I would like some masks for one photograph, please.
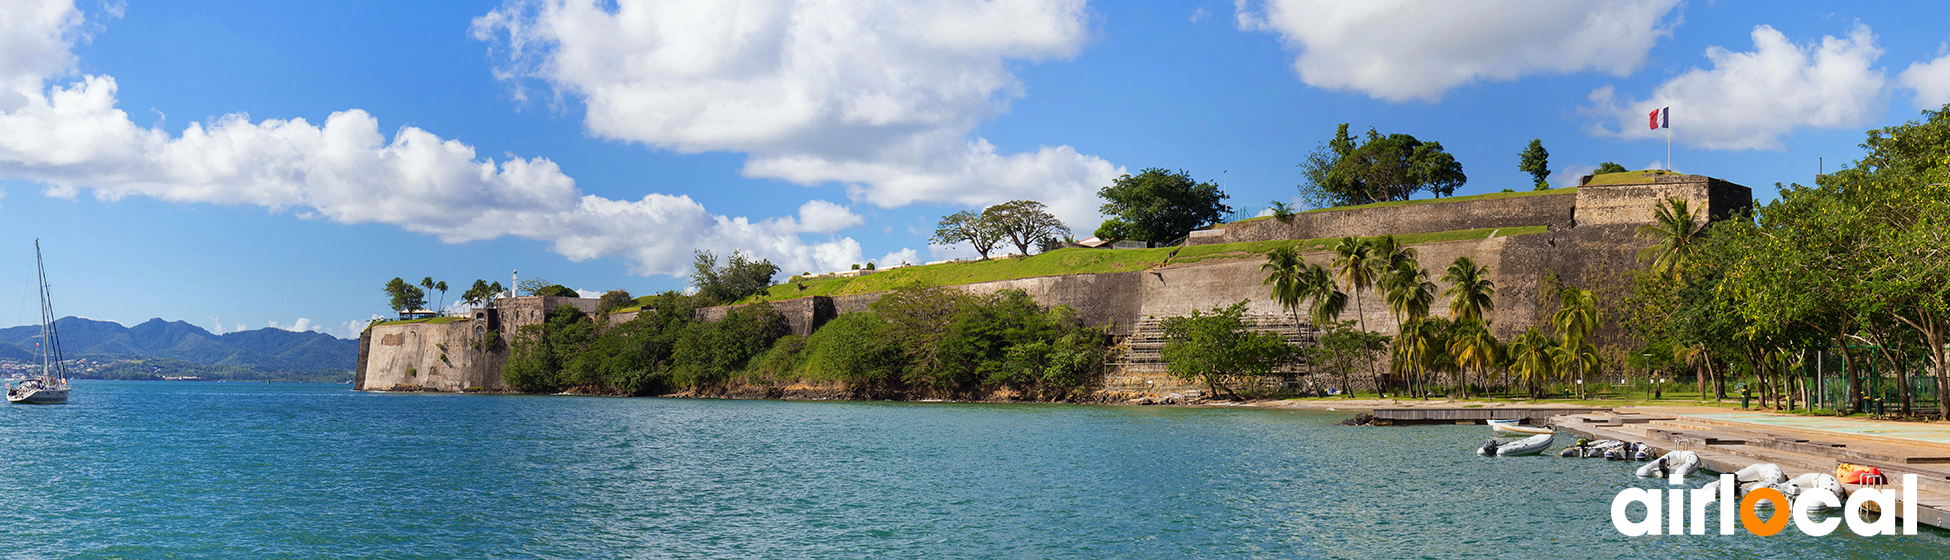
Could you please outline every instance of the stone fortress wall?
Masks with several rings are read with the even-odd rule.
[[[1439,232],[1491,228],[1546,226],[1544,233],[1412,245],[1434,280],[1457,255],[1471,255],[1479,265],[1488,265],[1497,290],[1491,322],[1498,336],[1507,339],[1547,322],[1547,276],[1574,286],[1616,285],[1638,266],[1634,255],[1649,242],[1633,237],[1634,229],[1651,221],[1655,207],[1667,198],[1683,198],[1715,220],[1751,209],[1753,196],[1747,187],[1700,175],[1662,175],[1640,184],[1600,186],[1518,196],[1299,213],[1289,224],[1266,218],[1195,233],[1186,244],[1202,244]],[[1285,314],[1264,285],[1259,258],[1226,262],[1174,265],[1154,270],[1041,277],[959,285],[973,294],[1020,289],[1043,305],[1069,305],[1089,324],[1109,326],[1114,334],[1128,336],[1144,320],[1180,316],[1246,301],[1249,314]],[[594,298],[504,298],[465,321],[438,325],[420,324],[377,326],[362,334],[356,389],[379,390],[402,386],[452,391],[470,387],[505,389],[499,374],[507,352],[461,351],[493,331],[503,337],[523,325],[539,323],[553,308],[571,304],[593,313]],[[829,297],[817,296],[766,303],[786,318],[794,334],[807,335],[839,314],[864,311],[881,293]],[[1396,324],[1381,296],[1365,289],[1350,303],[1345,320],[1364,319],[1368,329],[1392,335]],[[722,320],[732,306],[698,309],[701,320]],[[1331,253],[1305,254],[1308,263],[1328,263]],[[611,316],[612,323],[630,320],[634,313]]]

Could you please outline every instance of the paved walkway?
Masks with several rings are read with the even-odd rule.
[[[1875,420],[1859,418],[1801,416],[1755,411],[1747,411],[1702,407],[1628,407],[1620,410],[1650,414],[1687,416],[1695,418],[1752,424],[1776,428],[1829,433],[1848,436],[1867,436],[1895,443],[1905,440],[1929,445],[1950,447],[1950,423]]]

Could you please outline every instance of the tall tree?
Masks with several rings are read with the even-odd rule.
[[[942,218],[938,224],[931,242],[938,245],[949,245],[965,242],[970,244],[984,260],[988,259],[991,251],[1003,238],[1002,232],[991,222],[985,219],[984,213],[969,211],[962,211]]]
[[[1526,385],[1533,398],[1541,397],[1541,385],[1557,375],[1556,344],[1538,331],[1535,327],[1531,327],[1510,344],[1508,351],[1509,366]]]
[[[1297,311],[1310,290],[1305,285],[1307,264],[1302,256],[1291,246],[1277,248],[1267,253],[1267,257],[1260,270],[1267,275],[1263,281],[1263,285],[1271,285],[1271,297],[1292,316],[1296,333],[1304,328]]]
[[[1561,340],[1558,348],[1568,354],[1559,362],[1568,364],[1577,373],[1580,393],[1584,392],[1585,374],[1597,363],[1583,359],[1588,339],[1598,328],[1600,321],[1597,299],[1593,291],[1572,287],[1566,287],[1560,291],[1560,308],[1552,317],[1551,322],[1557,331]],[[1595,359],[1596,353],[1594,348],[1590,353]]]
[[[463,301],[469,305],[477,307],[492,299],[494,293],[489,285],[485,280],[477,279],[462,295]]]
[[[1371,128],[1364,142],[1357,144],[1346,133],[1346,124],[1341,124],[1334,140],[1311,154],[1301,165],[1307,183],[1300,186],[1302,196],[1318,206],[1339,206],[1408,199],[1417,192],[1427,191],[1439,197],[1450,195],[1467,180],[1461,165],[1437,142],[1424,142],[1408,134],[1391,134],[1384,136]]]
[[[710,251],[698,250],[694,254],[694,271],[691,277],[692,285],[697,288],[697,295],[712,305],[721,305],[733,303],[741,299],[763,293],[772,285],[772,279],[780,269],[765,259],[753,260],[741,251],[733,251],[722,267],[717,265],[718,257]]]
[[[389,297],[389,304],[396,313],[403,313],[424,307],[425,292],[418,287],[410,284],[400,278],[396,277],[387,283],[384,290]]]
[[[1377,271],[1374,265],[1373,248],[1368,242],[1357,237],[1350,236],[1338,240],[1333,248],[1335,255],[1332,265],[1333,270],[1352,291],[1357,309],[1357,321],[1363,334],[1369,332],[1365,325],[1365,313],[1359,296],[1361,291],[1373,287],[1377,278]],[[1369,370],[1379,392],[1381,386],[1379,377],[1370,361]]]
[[[424,278],[419,285],[424,289],[422,293],[430,292],[434,290],[437,284],[430,276]],[[421,306],[424,306],[423,302]]]
[[[437,307],[444,309],[444,296],[449,287],[447,283],[444,281],[439,281],[434,284],[433,289],[440,292],[440,302]]]
[[[1460,322],[1483,320],[1486,314],[1493,311],[1496,288],[1490,279],[1488,265],[1478,266],[1469,255],[1459,255],[1448,267],[1441,280],[1451,286],[1442,293],[1450,298],[1450,317]]]
[[[1303,297],[1311,302],[1309,309],[1311,318],[1317,326],[1337,321],[1344,311],[1349,296],[1339,289],[1334,280],[1331,272],[1323,266],[1316,264],[1308,264],[1302,276]]]
[[[1146,168],[1136,176],[1124,175],[1099,191],[1099,197],[1107,201],[1099,209],[1107,218],[1095,232],[1096,237],[1130,239],[1157,242],[1172,242],[1187,236],[1192,230],[1220,222],[1231,208],[1223,203],[1229,196],[1215,184],[1195,182],[1185,171],[1172,172],[1158,168]]]
[[[1487,324],[1477,319],[1463,319],[1458,321],[1455,335],[1449,341],[1449,351],[1459,366],[1459,372],[1463,369],[1473,369],[1478,372],[1480,378],[1490,368],[1501,365],[1500,345]],[[1462,378],[1458,383],[1462,391],[1462,398],[1467,398],[1467,378]]]
[[[1048,212],[1044,203],[1030,200],[1014,200],[988,207],[983,213],[983,220],[993,224],[1000,234],[1018,248],[1021,255],[1028,256],[1030,245],[1039,243],[1058,234],[1069,234],[1069,229],[1057,218]]]
[[[1526,149],[1520,153],[1519,169],[1532,176],[1535,190],[1545,190],[1549,188],[1547,179],[1551,173],[1548,162],[1549,153],[1543,146],[1540,139],[1532,139]]]

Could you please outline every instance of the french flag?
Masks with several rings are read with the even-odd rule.
[[[1650,112],[1649,119],[1650,129],[1669,128],[1669,107],[1666,107]]]

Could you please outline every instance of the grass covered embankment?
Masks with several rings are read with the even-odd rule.
[[[1172,265],[1261,258],[1272,249],[1291,246],[1303,253],[1326,252],[1339,238],[1310,239],[1199,245],[1145,249],[1103,249],[1071,248],[1055,250],[1026,257],[902,267],[854,277],[834,277],[789,281],[770,287],[766,293],[739,301],[740,304],[791,299],[810,296],[835,296],[884,292],[907,286],[943,286],[1049,276],[1146,270],[1168,263]],[[1395,236],[1405,244],[1413,244],[1513,236],[1545,232],[1545,225],[1511,228],[1486,228]]]

